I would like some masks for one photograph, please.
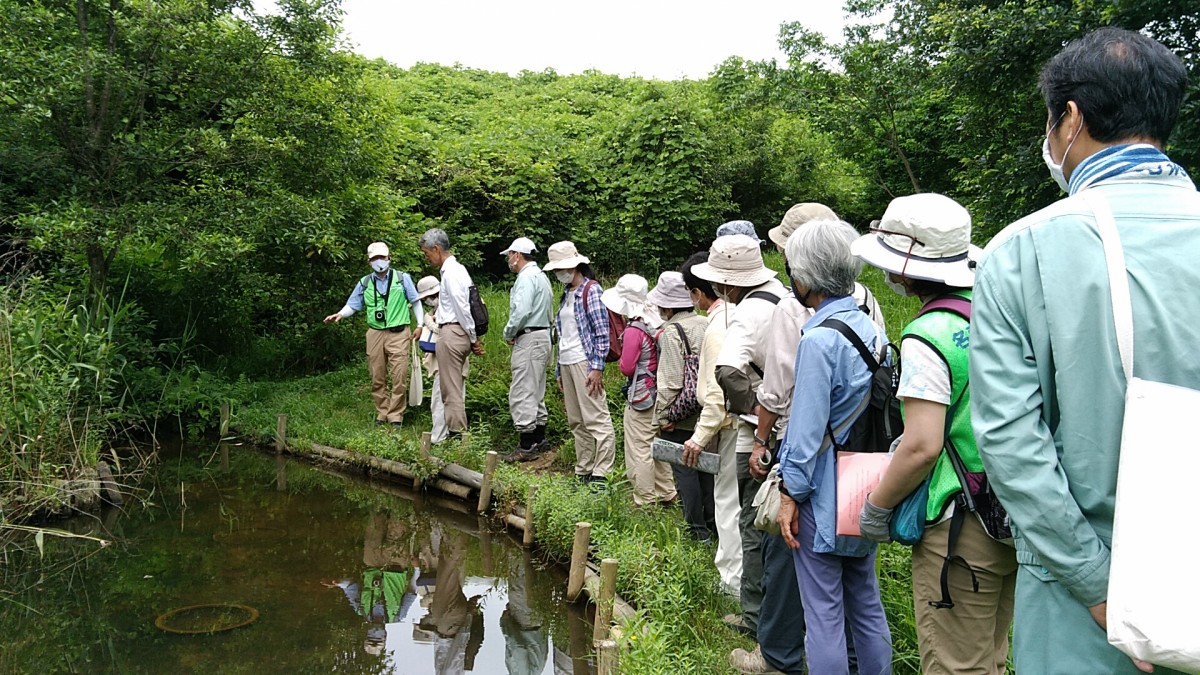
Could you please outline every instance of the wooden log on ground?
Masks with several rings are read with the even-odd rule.
[[[455,482],[442,478],[437,478],[428,481],[428,485],[436,489],[459,498],[465,501],[469,498],[471,492],[470,488]]]
[[[577,600],[583,588],[587,570],[587,563],[590,544],[590,536],[591,524],[587,522],[577,522],[573,543],[566,598],[570,602]]]
[[[445,477],[464,485],[477,490],[481,489],[483,478],[483,474],[466,468],[454,463],[447,463],[440,468],[440,474]]]
[[[594,642],[598,643],[609,639],[609,630],[612,622],[617,569],[617,563],[616,559],[607,558],[602,561],[601,568],[599,593],[596,597],[596,611],[593,635]]]
[[[515,515],[516,514],[508,513],[504,519],[506,524],[514,528],[524,532],[526,525],[525,519]]]
[[[606,639],[598,642],[596,646],[597,650],[597,675],[614,675],[619,672],[618,667],[618,646],[615,640]]]
[[[482,513],[489,509],[491,500],[492,490],[492,481],[499,459],[499,454],[495,451],[488,451],[487,456],[485,470],[480,488],[480,493],[476,508],[477,512]]]
[[[626,602],[618,596],[615,596],[612,611],[612,618],[618,623],[624,623],[633,619],[636,615],[636,611]],[[601,580],[599,574],[589,568],[585,573],[584,588],[590,598],[595,601],[600,595]]]
[[[311,447],[313,453],[325,458],[357,465],[369,467],[385,473],[411,480],[415,479],[416,475],[407,465],[394,461],[360,455],[344,450],[314,443]]]

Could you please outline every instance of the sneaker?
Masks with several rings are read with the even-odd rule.
[[[394,421],[389,424],[394,428],[400,428],[404,425],[402,421]]]
[[[776,669],[767,663],[761,652],[761,648],[757,645],[751,653],[739,648],[733,650],[729,655],[729,662],[732,668],[743,674],[777,674],[782,675],[782,672]]]
[[[386,420],[379,419],[375,419],[374,421],[374,425],[377,426],[383,426],[387,424]]]
[[[518,447],[517,449],[503,456],[502,461],[509,463],[526,462],[536,458],[532,450],[527,448]]]
[[[743,634],[754,639],[756,635],[744,621],[740,614],[730,613],[723,616],[723,622],[726,626]]]

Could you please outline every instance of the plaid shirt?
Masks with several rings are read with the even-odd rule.
[[[568,294],[574,294],[574,312],[579,329],[580,339],[591,370],[603,371],[605,367],[605,358],[610,348],[608,311],[601,301],[602,287],[598,281],[587,279],[575,289],[565,288],[559,306],[567,301]],[[559,334],[562,334],[561,320],[556,314],[556,322]],[[585,293],[587,298],[586,308],[584,301]],[[560,371],[556,365],[556,375]],[[584,317],[583,322],[578,319]]]

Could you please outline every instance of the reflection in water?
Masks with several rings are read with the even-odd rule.
[[[24,552],[6,551],[6,565],[0,567],[0,620],[7,644],[0,651],[0,672],[73,671],[271,673],[440,673],[590,674],[590,628],[581,612],[563,602],[564,574],[558,569],[541,569],[505,532],[489,532],[485,522],[469,514],[420,508],[408,493],[392,485],[374,485],[244,448],[229,447],[227,459],[207,470],[201,453],[185,449],[179,458],[164,459],[156,484],[147,486],[155,505],[108,512],[103,534],[117,543],[99,552],[78,541],[47,541],[44,559],[31,546]],[[232,601],[256,607],[262,614],[255,624],[227,633],[187,638],[160,633],[153,625],[154,616],[177,606]],[[100,523],[92,518],[86,526],[99,531]]]

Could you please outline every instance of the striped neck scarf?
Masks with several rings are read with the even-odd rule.
[[[1069,181],[1069,193],[1073,195],[1094,184],[1119,177],[1124,178],[1159,180],[1165,179],[1191,183],[1189,175],[1183,167],[1175,163],[1159,149],[1147,144],[1127,144],[1108,147],[1083,160],[1073,171]]]

